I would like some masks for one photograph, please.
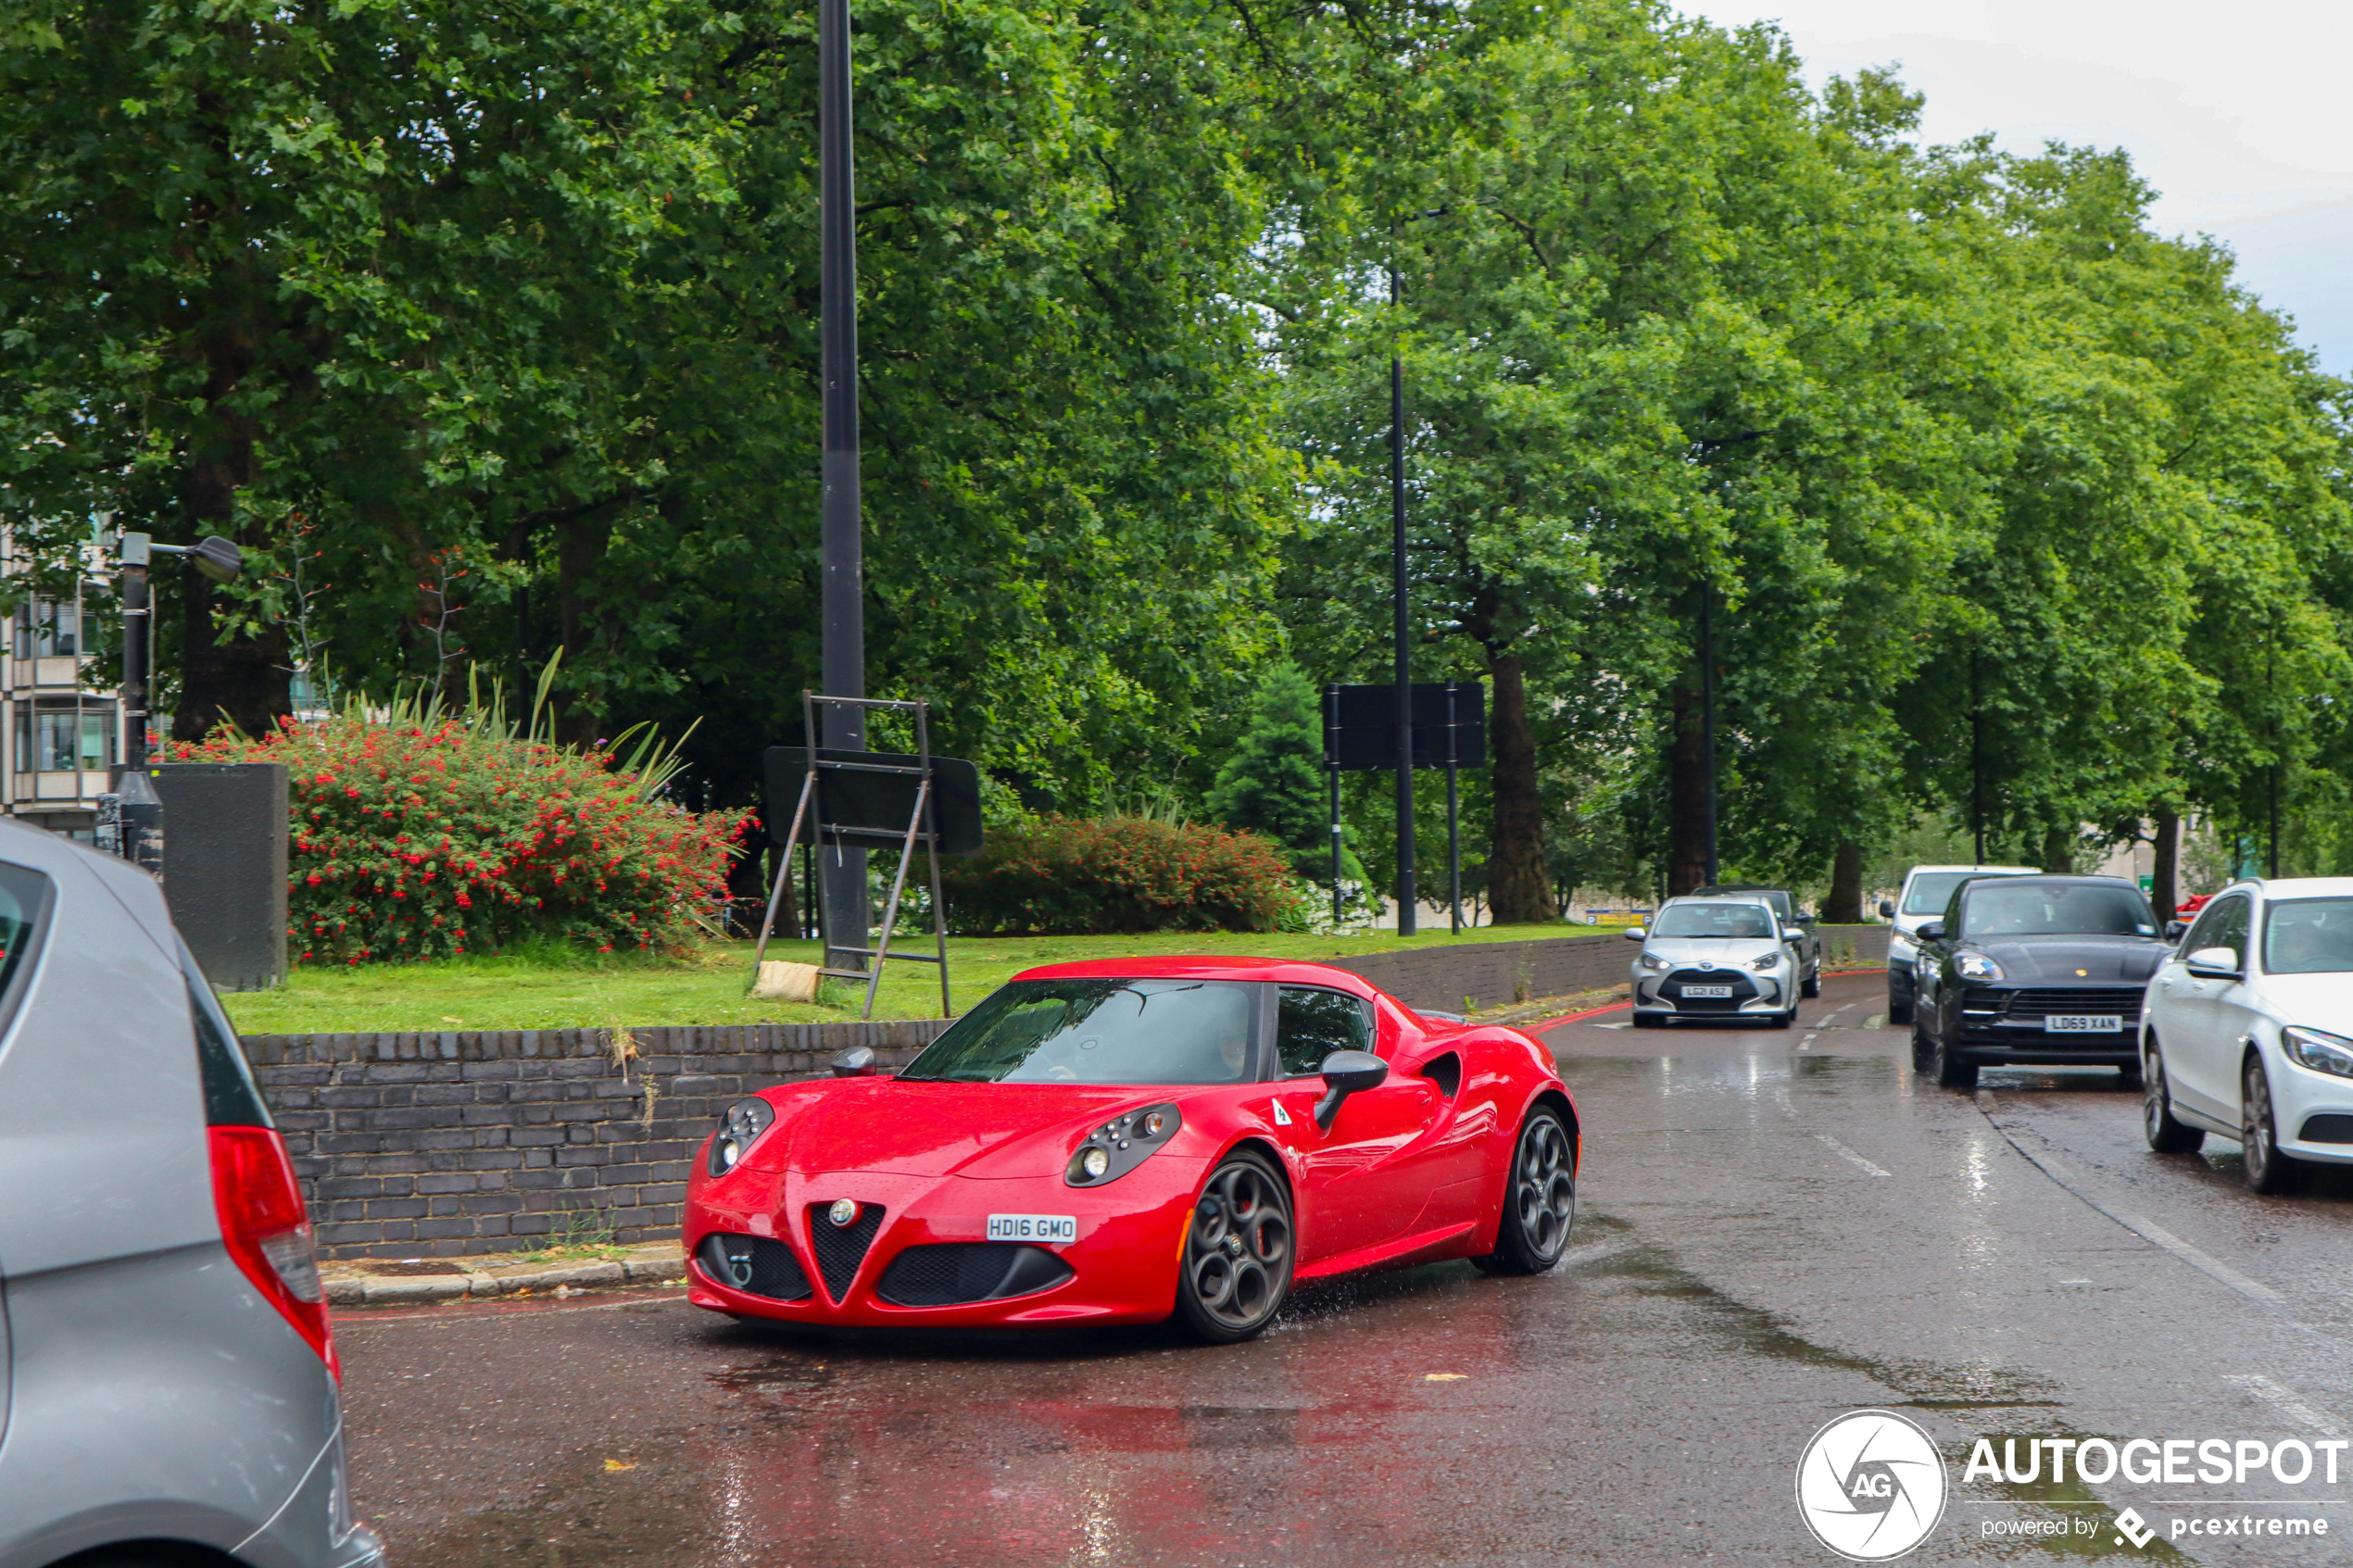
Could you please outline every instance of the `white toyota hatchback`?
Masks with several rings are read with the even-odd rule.
[[[2276,1193],[2293,1186],[2304,1162],[2353,1163],[2353,878],[2241,881],[2210,901],[2150,982],[2143,1010],[2145,1133],[2150,1148],[2164,1153],[2195,1152],[2209,1131],[2243,1141],[2246,1183],[2259,1192]]]

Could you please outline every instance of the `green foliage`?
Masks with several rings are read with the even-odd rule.
[[[1284,928],[1301,897],[1277,847],[1255,834],[1131,818],[1074,819],[1049,816],[1019,829],[993,834],[981,856],[943,861],[943,890],[953,929],[970,935],[1078,935],[1169,931],[1272,931]]]
[[[1331,865],[1328,784],[1323,760],[1322,723],[1317,689],[1295,666],[1285,664],[1271,668],[1252,693],[1242,718],[1242,727],[1207,797],[1208,813],[1229,827],[1258,834],[1288,850],[1294,869],[1308,879],[1329,879]],[[1343,849],[1342,877],[1362,882],[1364,869]]]

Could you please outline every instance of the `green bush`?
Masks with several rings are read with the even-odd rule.
[[[943,888],[951,927],[967,935],[1094,935],[1183,930],[1272,931],[1279,927],[1300,900],[1286,858],[1275,845],[1254,834],[1126,817],[1086,819],[1042,817],[1013,828],[994,829],[981,856],[943,861]]]

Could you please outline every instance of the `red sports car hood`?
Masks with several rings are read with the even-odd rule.
[[[1030,1176],[1059,1173],[1078,1136],[1121,1111],[1181,1097],[1182,1089],[940,1083],[870,1079],[816,1085],[778,1098],[778,1123],[752,1152],[750,1165],[814,1174],[862,1171],[919,1175]]]

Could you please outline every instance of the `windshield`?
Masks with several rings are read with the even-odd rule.
[[[1672,904],[1660,912],[1651,935],[1663,937],[1693,938],[1770,938],[1774,934],[1770,913],[1764,906],[1749,903]]]
[[[1256,988],[1240,983],[1180,979],[1070,978],[1013,982],[991,995],[938,1037],[899,1077],[909,1080],[1104,1085],[1204,1085],[1241,1083],[1249,1067]]]
[[[1963,895],[1960,935],[1967,937],[2073,935],[2155,935],[2154,914],[2137,891],[2122,885],[2013,884],[2005,879],[1983,882]]]
[[[1955,889],[1974,873],[1962,872],[1924,873],[1915,876],[1906,890],[1900,912],[1908,915],[1930,915],[1943,913]]]
[[[2294,900],[2271,904],[2267,913],[2262,966],[2271,973],[2340,972],[2353,972],[2353,898],[2337,897]]]

